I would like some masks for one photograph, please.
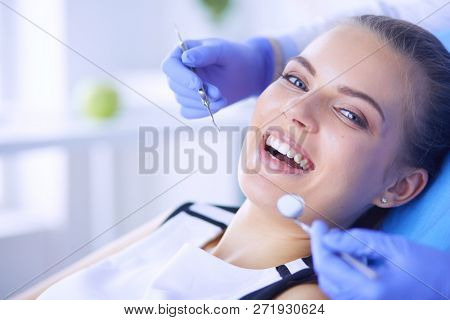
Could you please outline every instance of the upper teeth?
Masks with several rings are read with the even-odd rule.
[[[287,156],[289,158],[293,159],[303,170],[307,170],[309,168],[309,164],[307,159],[303,159],[302,155],[300,153],[296,153],[288,144],[271,135],[269,135],[266,141],[266,145],[270,146],[275,149],[280,153]]]

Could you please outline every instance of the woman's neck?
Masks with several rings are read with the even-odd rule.
[[[285,218],[275,210],[263,210],[255,205],[247,199],[238,211],[219,242],[211,252],[215,256],[223,260],[240,267],[252,269],[263,269],[277,266],[299,258],[309,256],[310,254],[310,243],[308,235],[292,221]]]

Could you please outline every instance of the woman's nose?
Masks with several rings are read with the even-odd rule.
[[[317,131],[318,127],[319,110],[317,101],[313,101],[306,96],[298,98],[294,98],[290,100],[286,103],[282,104],[281,109],[282,113],[289,119],[287,120],[294,122],[296,126],[311,133]]]

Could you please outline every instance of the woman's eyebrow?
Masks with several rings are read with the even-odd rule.
[[[373,98],[368,95],[364,93],[348,87],[346,86],[339,86],[338,88],[338,92],[339,92],[346,95],[358,98],[365,100],[367,102],[377,110],[381,117],[384,122],[385,118],[385,117],[383,112],[380,106]]]
[[[381,117],[383,121],[385,121],[385,117],[383,112],[379,104],[371,97],[365,93],[351,88],[346,86],[339,86],[338,91],[343,94],[353,97],[359,98],[367,102],[377,110]],[[295,56],[288,60],[291,61],[295,61],[303,66],[314,76],[316,75],[316,71],[309,61],[305,57],[301,56]]]
[[[295,56],[288,60],[291,61],[295,61],[299,63],[305,67],[311,74],[311,75],[315,76],[316,72],[316,71],[309,61],[305,58],[301,56]]]

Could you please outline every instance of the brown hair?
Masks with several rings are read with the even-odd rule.
[[[426,30],[414,24],[405,21],[384,16],[368,15],[351,17],[350,22],[364,27],[373,32],[396,51],[413,62],[423,76],[420,82],[420,89],[417,82],[410,85],[411,89],[410,99],[406,100],[408,112],[404,112],[403,127],[403,147],[399,154],[399,158],[405,165],[426,169],[429,175],[429,180],[433,180],[441,167],[444,159],[449,150],[450,134],[450,54],[440,41],[432,34]]]
[[[403,121],[402,147],[397,158],[401,164],[427,170],[429,177],[429,183],[434,180],[441,167],[446,156],[449,152],[450,134],[450,54],[440,41],[432,34],[419,26],[405,21],[384,16],[368,15],[363,15],[350,18],[348,22],[366,28],[377,35],[385,43],[403,56],[410,60],[422,76],[421,82],[409,83],[410,92],[409,97],[405,102],[406,106]],[[377,227],[388,210],[377,207],[373,207],[355,222],[354,226],[363,227]]]

